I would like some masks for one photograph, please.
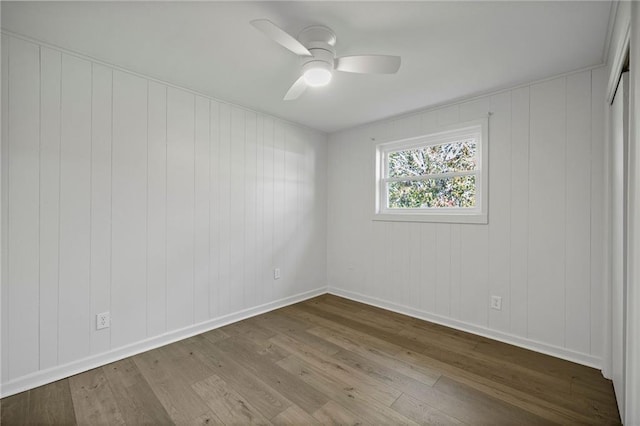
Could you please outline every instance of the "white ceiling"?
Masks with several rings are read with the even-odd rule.
[[[602,63],[610,8],[610,1],[527,2],[165,2],[6,2],[2,1],[2,28],[93,57],[128,69],[327,132],[334,131],[409,111]],[[281,98],[299,75],[299,60],[295,55],[266,38],[250,25],[249,20],[266,17],[295,36],[308,25],[321,24],[331,27],[337,35],[337,55],[392,54],[402,56],[402,65],[397,75],[364,75],[337,73],[328,87],[307,90],[298,100],[285,102]]]

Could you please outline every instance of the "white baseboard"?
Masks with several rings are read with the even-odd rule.
[[[245,319],[321,295],[327,293],[342,297],[420,319],[521,347],[599,369],[601,368],[601,359],[590,355],[577,352],[468,323],[426,312],[410,307],[386,301],[358,293],[332,287],[323,287],[213,319],[138,342],[85,358],[63,365],[35,372],[0,385],[0,397],[5,397],[46,384],[150,350]]]
[[[328,287],[328,293],[395,312],[460,330],[545,354],[595,368],[600,370],[602,362],[600,358],[590,355],[547,344],[495,330],[446,317],[426,312],[410,307],[386,301],[354,292],[333,287]]]
[[[327,292],[326,286],[309,291],[264,304],[186,327],[181,329],[175,330],[103,353],[84,358],[70,363],[35,372],[0,385],[0,397],[5,397],[46,384],[95,368],[153,349],[235,322],[321,295]]]

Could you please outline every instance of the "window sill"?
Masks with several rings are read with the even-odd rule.
[[[378,213],[373,215],[372,220],[377,221],[406,222],[417,222],[440,223],[453,223],[476,224],[488,224],[488,219],[487,214],[438,214],[430,213],[426,214],[406,213]]]

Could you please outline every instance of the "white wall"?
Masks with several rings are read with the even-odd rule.
[[[616,258],[616,252],[612,249],[607,258],[605,296],[605,334],[603,364],[603,374],[613,379],[617,392],[623,385],[625,390],[617,393],[624,395],[624,401],[619,401],[619,405],[624,407],[624,412],[620,413],[623,423],[631,425],[640,425],[640,374],[640,286],[639,271],[640,259],[640,188],[637,178],[640,174],[640,133],[638,124],[640,96],[640,6],[637,2],[618,1],[613,4],[616,8],[610,24],[612,31],[611,41],[607,51],[607,74],[608,78],[607,101],[612,101],[621,71],[628,52],[629,62],[629,151],[625,163],[628,168],[628,196],[626,233],[627,241],[627,269],[626,294],[622,295],[626,308],[626,344],[624,374],[622,379],[612,366],[615,353],[624,348],[616,348],[613,336],[620,331],[613,316],[620,313],[611,297],[614,289],[612,277],[615,265],[619,265],[623,259]],[[623,189],[616,187],[615,175],[621,173],[620,167],[613,165],[608,172],[611,190],[615,194]],[[615,154],[613,140],[610,136],[607,146],[607,153],[611,158]],[[612,111],[607,108],[609,135],[613,134]],[[608,221],[606,226],[611,227],[614,217],[612,207],[606,213]]]
[[[326,135],[76,56],[11,36],[2,35],[2,226],[2,394],[6,395],[141,350],[303,297],[326,290]],[[111,328],[95,331],[95,314],[110,310]],[[283,278],[274,282],[272,269],[280,266]]]
[[[328,198],[328,282],[331,292],[528,347],[590,365],[599,366],[602,348],[603,182],[604,101],[606,80],[605,67],[575,73],[437,109],[383,121],[331,135],[329,139]],[[489,225],[463,224],[402,223],[372,221],[374,186],[374,145],[378,142],[420,135],[427,128],[485,117],[489,113]],[[490,295],[502,296],[502,311],[489,310]]]
[[[640,425],[640,369],[640,183],[640,124],[637,120],[640,116],[640,2],[633,2],[631,9],[630,66],[630,145],[629,218],[630,218],[628,239],[629,243],[628,274],[627,332],[626,387],[626,412],[624,418],[628,425]]]
[[[325,291],[326,280],[333,292],[592,365],[600,365],[602,343],[603,127],[606,70],[601,68],[560,77],[433,110],[387,120],[331,135],[327,156],[326,135],[64,52],[3,34],[2,41],[2,391],[3,396],[307,296]],[[488,225],[373,222],[373,147],[376,142],[422,134],[422,129],[483,117],[490,111],[490,200]],[[95,331],[95,313],[111,311],[111,329]],[[489,310],[489,295],[503,296],[503,311]],[[271,268],[281,266],[283,278],[274,282]]]

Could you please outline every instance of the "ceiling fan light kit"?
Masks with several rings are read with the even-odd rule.
[[[330,82],[332,77],[331,68],[325,63],[317,61],[307,62],[303,67],[303,74],[304,80],[307,85],[311,87],[317,87],[326,86]]]
[[[304,29],[299,35],[297,39],[290,35],[267,19],[251,20],[253,26],[274,41],[301,57],[302,61],[301,75],[293,84],[285,95],[284,100],[291,100],[296,99],[309,87],[320,87],[329,84],[332,78],[333,70],[355,73],[378,74],[393,74],[397,72],[401,63],[400,57],[385,55],[361,55],[336,58],[335,50],[336,36],[332,30],[324,26],[311,26]]]
[[[314,87],[326,86],[331,80],[334,67],[334,60],[335,54],[331,45],[327,43],[323,47],[319,41],[314,43],[309,43],[309,50],[312,56],[310,57],[303,57],[302,74],[307,85]],[[335,42],[335,35],[333,39]]]

